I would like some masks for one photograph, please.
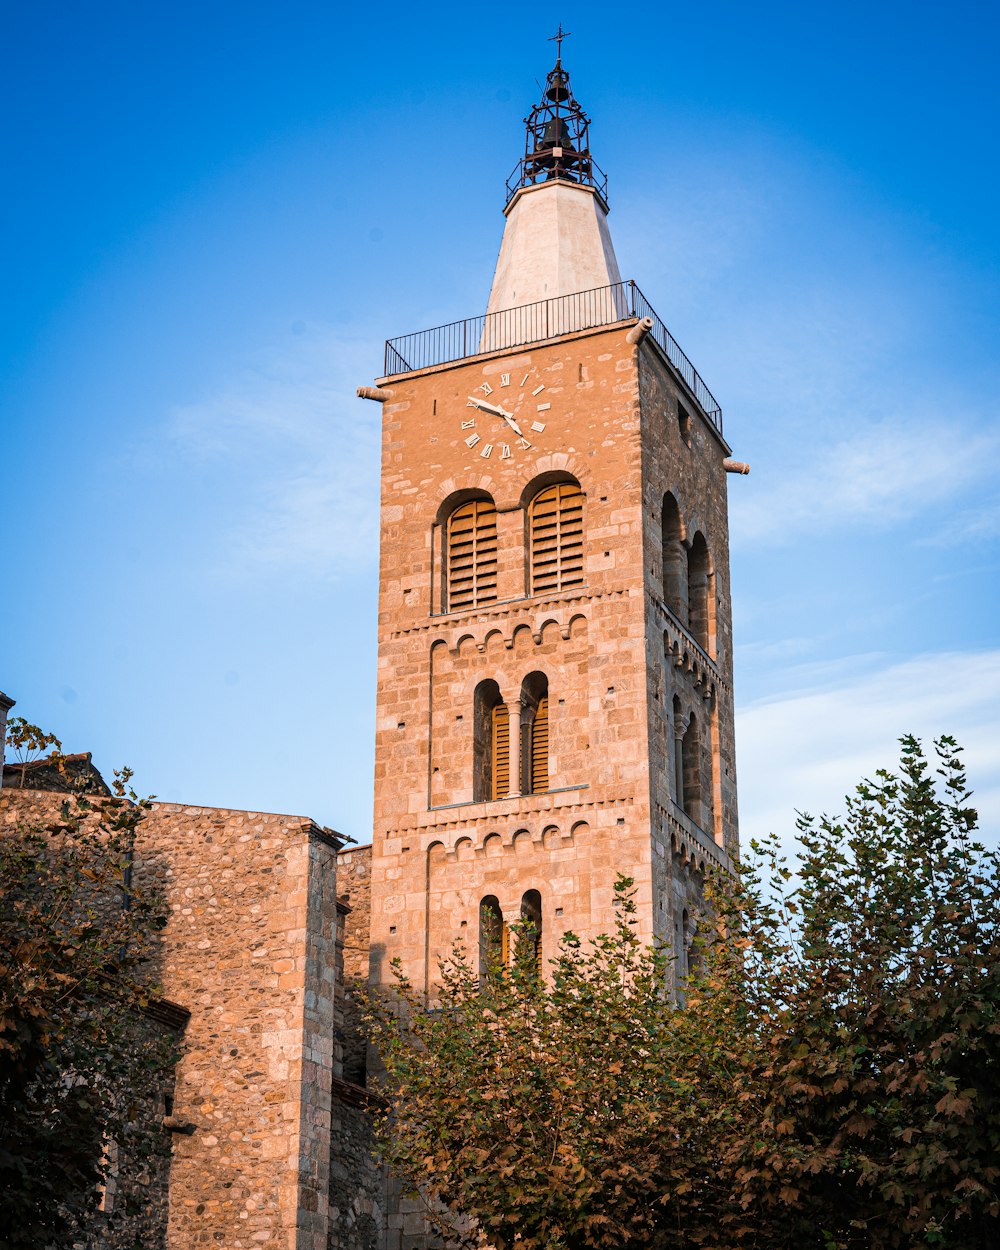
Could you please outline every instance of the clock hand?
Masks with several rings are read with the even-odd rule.
[[[498,416],[505,420],[518,435],[523,437],[521,429],[511,414],[501,407],[489,403],[472,396],[468,396],[467,406],[472,405],[482,410]]]
[[[468,396],[467,401],[467,406],[473,406],[479,409],[501,417],[519,437],[524,437],[521,428],[511,413],[499,406],[491,404],[474,396]]]
[[[521,429],[511,414],[500,407],[499,413],[508,424],[519,436],[523,437]]]
[[[468,396],[467,406],[471,405],[495,415],[502,416],[502,410],[498,407],[472,396]]]

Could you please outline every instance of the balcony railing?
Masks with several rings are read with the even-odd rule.
[[[722,409],[691,362],[632,280],[462,320],[386,341],[384,375],[389,376],[447,363],[482,353],[516,348],[533,342],[630,319],[651,318],[653,338],[715,428],[722,432]]]

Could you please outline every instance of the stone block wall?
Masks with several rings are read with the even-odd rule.
[[[345,1081],[362,1087],[367,1084],[367,1042],[361,1022],[361,1007],[356,990],[368,985],[371,911],[371,845],[341,849],[338,858],[338,893],[345,907],[343,946],[343,987],[341,1027],[342,1041],[342,1076]]]
[[[643,937],[653,937],[646,685],[640,381],[625,325],[584,332],[509,353],[483,356],[391,379],[392,398],[384,404],[378,694],[370,968],[374,982],[388,978],[388,961],[397,954],[415,985],[431,989],[437,961],[458,937],[477,947],[481,900],[496,896],[505,920],[517,920],[526,891],[540,892],[544,956],[551,954],[563,930],[595,935],[613,926],[613,885],[618,868],[635,877]],[[493,679],[509,709],[532,672],[546,675],[549,701],[548,790],[481,802],[474,788],[475,689],[480,680]],[[583,584],[532,596],[526,542],[529,506],[537,490],[571,476],[584,491]],[[449,508],[475,491],[488,493],[497,508],[497,601],[464,611],[448,611],[443,576]],[[522,428],[545,428],[502,456],[504,434],[495,416],[469,402],[481,394],[514,407]],[[470,419],[482,438],[470,448]],[[486,458],[485,439],[498,442]]]
[[[647,605],[646,654],[650,797],[656,932],[676,951],[675,971],[682,972],[702,904],[705,871],[729,867],[738,847],[733,688],[733,655],[729,552],[727,476],[722,462],[731,450],[678,381],[649,338],[635,350],[642,416],[644,585]],[[707,631],[701,646],[687,617],[685,601],[672,611],[667,602],[662,513],[667,492],[677,501],[682,555],[699,533],[705,538],[710,558]],[[702,796],[688,813],[677,802],[677,723],[686,724],[693,713],[700,736],[698,759],[689,765],[687,784]],[[682,567],[674,593],[687,594],[687,569]]]
[[[326,1250],[329,1219],[329,1176],[337,919],[336,888],[336,841],[304,817],[157,804],[141,827],[139,872],[154,874],[165,890],[171,917],[164,933],[160,977],[166,996],[190,1007],[185,1053],[178,1068],[174,1112],[195,1131],[176,1139],[170,1181],[170,1248],[222,1245],[231,1250],[272,1246],[287,1250]]]

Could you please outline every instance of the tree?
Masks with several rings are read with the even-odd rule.
[[[1000,1244],[1000,871],[999,857],[971,839],[976,824],[958,748],[951,737],[938,740],[936,777],[915,738],[905,737],[898,776],[881,770],[848,800],[845,821],[799,819],[800,856],[794,881],[773,840],[759,850],[757,866],[723,904],[747,951],[743,990],[760,1048],[753,1133],[731,1143],[727,1155],[739,1199],[801,1246],[822,1231],[821,1246],[892,1248],[942,1244],[953,1250],[980,1250]]]
[[[176,1042],[168,1032],[152,1025],[145,1013],[156,991],[148,970],[165,917],[162,898],[131,877],[136,831],[149,805],[131,790],[129,771],[117,774],[111,799],[93,800],[81,793],[17,797],[20,824],[0,840],[0,1248],[86,1246],[103,1231],[118,1226],[128,1245],[145,1246],[142,1187],[120,1186],[114,1210],[101,1210],[103,1189],[120,1172],[143,1173],[167,1147],[164,1133],[152,1111],[175,1058]]]
[[[681,1216],[690,1199],[673,1199],[696,1191],[707,1221],[724,1195],[699,1166],[706,1123],[714,1119],[722,1102],[690,1047],[692,1040],[664,990],[669,968],[666,952],[644,948],[634,934],[635,906],[629,878],[618,879],[616,929],[589,946],[567,933],[546,984],[538,980],[530,924],[514,926],[518,955],[510,969],[495,964],[482,982],[467,953],[459,946],[443,969],[435,1005],[429,1009],[402,975],[397,998],[389,1003],[372,1000],[373,1037],[387,1070],[389,1101],[378,1128],[389,1164],[419,1186],[440,1229],[476,1245],[479,1231],[500,1250],[518,1243],[529,1250],[558,1246],[686,1245]]]
[[[57,767],[62,766],[61,743],[59,739],[20,717],[14,717],[7,722],[6,737],[6,746],[12,750],[17,761],[21,767],[19,787],[24,788],[28,764],[40,757],[43,751],[52,748],[50,758]]]
[[[1000,1051],[1000,877],[997,858],[970,839],[975,822],[957,749],[950,738],[939,741],[936,785],[917,741],[905,737],[899,775],[880,772],[848,801],[846,821],[799,819],[800,859],[794,876],[773,839],[755,847],[737,876],[712,881],[691,972],[676,1003],[667,992],[670,952],[644,949],[633,934],[634,907],[627,881],[620,881],[615,932],[586,945],[568,933],[543,985],[526,958],[492,970],[482,983],[466,952],[456,947],[430,1007],[401,976],[397,995],[371,999],[372,1034],[384,1064],[387,1105],[377,1128],[387,1162],[422,1193],[439,1225],[470,1245],[481,1235],[501,1250],[519,1243],[527,1250],[609,1250],[618,1246],[873,1250],[940,1244],[970,1250],[997,1245],[1000,1115],[997,1068]]]

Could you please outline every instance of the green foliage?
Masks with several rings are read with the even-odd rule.
[[[680,1006],[671,1001],[669,957],[638,942],[629,880],[619,880],[616,930],[588,945],[568,933],[543,985],[526,957],[481,979],[466,952],[456,946],[430,1008],[402,975],[397,993],[370,1001],[370,1023],[385,1069],[386,1108],[378,1128],[385,1157],[424,1197],[441,1229],[472,1246],[481,1234],[500,1250],[613,1250],[622,1247],[800,1250],[894,1250],[939,1244],[957,1250],[982,1250],[1000,1244],[1000,1045],[1000,865],[970,837],[976,823],[954,741],[941,738],[935,778],[916,740],[905,737],[899,775],[880,772],[849,799],[845,821],[799,819],[800,857],[794,877],[773,839],[756,847],[736,879],[716,879]]]
[[[898,776],[881,770],[848,800],[845,821],[799,819],[800,860],[793,884],[773,842],[757,849],[757,867],[725,901],[749,949],[745,989],[760,1047],[760,1098],[753,1137],[732,1144],[728,1155],[739,1200],[785,1228],[787,1241],[833,1248],[946,1246],[953,1250],[978,1250],[1000,1244],[1000,876],[997,856],[971,840],[976,823],[957,746],[949,737],[938,741],[936,777],[915,738],[906,737]]]
[[[112,1213],[100,1212],[101,1188],[115,1162],[136,1174],[152,1168],[168,1146],[156,1112],[160,1089],[174,1062],[175,1041],[142,1014],[154,990],[146,970],[165,919],[161,897],[131,877],[136,830],[150,804],[135,797],[127,770],[117,776],[112,799],[88,800],[81,792],[68,795],[59,805],[29,802],[21,825],[0,839],[0,1250],[87,1245],[110,1225],[142,1229],[141,1187],[120,1186]],[[147,1244],[136,1231],[133,1245]]]
[[[62,762],[61,749],[62,744],[59,739],[20,717],[13,717],[7,721],[6,738],[6,745],[12,752],[16,760],[21,766],[20,785],[23,789],[28,764],[39,757],[43,751],[53,747],[50,758],[55,765],[60,766]]]

